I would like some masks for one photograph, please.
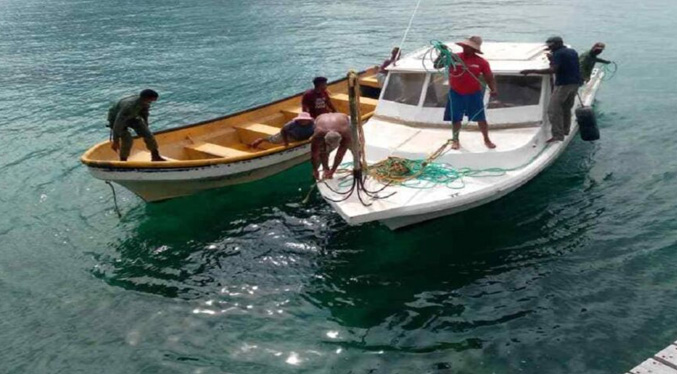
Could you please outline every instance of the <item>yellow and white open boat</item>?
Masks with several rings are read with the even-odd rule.
[[[261,145],[262,149],[252,149],[247,146],[255,139],[272,135],[280,131],[282,126],[301,112],[301,99],[303,92],[281,100],[219,118],[162,131],[155,134],[162,155],[168,162],[151,162],[149,153],[140,139],[136,138],[128,161],[119,161],[117,153],[112,150],[109,141],[99,143],[85,152],[81,159],[95,178],[120,184],[135,193],[147,202],[151,202],[189,195],[205,190],[254,181],[278,173],[305,161],[310,157],[309,141],[291,143],[288,147],[281,145]],[[364,94],[360,103],[363,120],[369,119],[375,110],[380,89],[375,76],[377,68],[371,68],[360,73],[360,84],[373,92]],[[338,111],[349,113],[346,78],[329,83],[328,89],[332,100]]]

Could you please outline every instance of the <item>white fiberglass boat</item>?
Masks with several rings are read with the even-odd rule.
[[[549,66],[544,44],[531,43],[483,43],[483,57],[489,61],[497,81],[499,96],[490,100],[488,92],[485,97],[491,139],[497,145],[497,149],[487,149],[475,123],[465,124],[460,135],[461,149],[448,150],[435,160],[436,165],[455,170],[494,170],[493,174],[481,173],[477,176],[467,173],[450,185],[418,181],[416,188],[393,183],[380,193],[383,198],[361,202],[356,193],[344,200],[344,195],[337,193],[345,190],[348,176],[340,177],[318,184],[320,192],[340,215],[351,225],[379,220],[393,230],[398,228],[470,209],[500,198],[528,182],[556,160],[578,132],[578,126],[572,112],[573,121],[570,134],[561,142],[545,143],[551,134],[546,111],[552,88],[551,77],[539,75],[522,76],[519,72],[525,69],[543,69]],[[447,101],[448,83],[444,73],[434,69],[427,48],[410,54],[391,67],[374,114],[364,127],[366,160],[369,166],[392,156],[412,160],[423,160],[443,146],[452,135],[449,123],[443,121],[444,108]],[[601,70],[596,70],[589,82],[580,89],[580,99],[585,106],[591,106],[604,74]],[[384,184],[369,177],[364,184],[368,190],[381,190]],[[461,48],[453,46],[452,51],[459,52]],[[574,110],[582,104],[577,100]]]

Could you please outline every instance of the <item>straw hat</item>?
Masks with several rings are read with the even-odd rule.
[[[293,121],[303,120],[312,121],[313,121],[313,119],[311,115],[309,113],[305,112],[301,112],[298,116],[293,119]]]
[[[460,46],[465,46],[469,47],[473,49],[478,53],[482,54],[481,48],[482,42],[482,38],[479,36],[472,36],[467,39],[463,41],[455,43]]]

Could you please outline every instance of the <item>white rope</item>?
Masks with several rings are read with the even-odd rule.
[[[412,26],[413,22],[422,0],[418,0],[417,4],[411,17],[407,28],[405,31],[403,38],[399,46],[399,56],[401,56],[402,51],[402,47],[405,41]],[[396,66],[397,60],[393,62],[393,66]]]

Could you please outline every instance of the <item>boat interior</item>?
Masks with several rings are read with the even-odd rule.
[[[486,91],[484,98],[490,138],[498,147],[494,149],[487,148],[477,125],[474,121],[465,121],[460,134],[461,149],[449,150],[438,161],[460,166],[491,165],[510,167],[524,160],[522,155],[531,154],[536,144],[541,144],[546,133],[544,129],[546,108],[551,89],[551,83],[548,77],[539,75],[524,76],[518,73],[521,69],[548,67],[548,61],[540,44],[485,43],[485,56],[491,64],[498,88],[499,94],[494,98]],[[421,62],[425,52],[415,52],[403,59],[397,68],[390,69],[376,113],[365,128],[367,159],[371,162],[376,162],[390,156],[418,159],[423,159],[434,152],[453,136],[448,121],[443,121],[445,108],[448,101],[449,83],[446,75]],[[482,158],[472,157],[482,153]],[[386,130],[389,136],[381,136]]]
[[[122,168],[143,167],[171,167],[206,164],[218,164],[249,159],[285,150],[285,145],[276,145],[265,142],[255,149],[248,146],[257,138],[266,137],[278,133],[283,125],[301,113],[301,101],[302,93],[294,96],[229,116],[158,132],[154,135],[160,147],[160,152],[169,162],[155,163],[150,162],[150,154],[141,139],[136,138],[129,158],[127,162],[118,161],[118,156],[110,147],[110,142],[102,142],[91,149],[82,157],[83,163],[91,165],[103,164]],[[376,109],[381,88],[376,78],[376,69],[372,68],[360,73],[359,83],[361,87],[360,110],[363,121],[370,118]],[[347,79],[342,79],[329,84],[328,88],[332,102],[338,111],[349,114],[349,100],[347,92]],[[309,143],[304,141],[290,143],[290,148]]]

